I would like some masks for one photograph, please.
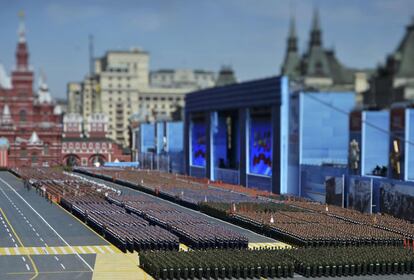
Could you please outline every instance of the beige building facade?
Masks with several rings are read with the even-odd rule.
[[[95,113],[101,113],[107,116],[108,123],[107,137],[124,146],[130,146],[130,131],[129,124],[131,116],[138,116],[141,121],[167,120],[171,118],[171,114],[183,107],[185,94],[198,89],[197,84],[191,83],[178,87],[172,84],[165,83],[152,85],[150,81],[149,60],[149,54],[139,49],[132,49],[128,51],[107,51],[103,57],[95,59],[94,71],[93,75],[87,77],[80,83],[69,83],[67,88],[68,106],[68,113],[76,113],[82,116],[84,131],[88,125],[88,119]],[[206,78],[203,87],[214,86],[213,80]],[[205,71],[206,77],[214,77],[214,73]]]

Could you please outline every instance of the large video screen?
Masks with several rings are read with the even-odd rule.
[[[259,116],[252,115],[250,119],[250,125],[249,148],[249,173],[267,176],[272,176],[272,138],[271,119],[270,114],[259,115]]]
[[[206,132],[206,126],[205,122],[201,120],[197,120],[192,122],[191,141],[191,164],[194,166],[206,167],[206,137],[207,136]]]

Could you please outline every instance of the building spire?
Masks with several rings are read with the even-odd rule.
[[[16,69],[19,71],[27,71],[28,69],[28,60],[29,56],[27,48],[26,37],[26,33],[24,19],[24,12],[22,11],[19,13],[20,23],[18,31],[18,41],[16,53],[16,59],[17,65]]]
[[[296,24],[294,15],[291,15],[290,20],[289,34],[289,38],[296,38]]]
[[[26,38],[25,21],[24,23],[25,16],[24,11],[20,11],[18,17],[19,15],[20,20],[19,29],[18,28],[19,43],[24,43],[26,42]]]
[[[321,33],[320,22],[319,9],[317,8],[315,8],[312,21],[312,27],[310,37],[310,48],[317,46],[322,46],[322,37]]]
[[[293,15],[292,15],[290,20],[289,33],[287,41],[287,52],[297,52],[298,50],[297,43],[296,28],[295,19]]]
[[[296,33],[296,29],[295,18],[292,13],[290,20],[289,30],[288,34],[287,43],[286,55],[285,56],[284,62],[281,69],[282,74],[287,76],[294,77],[298,75],[300,59],[298,52],[298,48],[297,43],[298,41]]]
[[[312,24],[312,30],[315,31],[320,30],[320,25],[319,10],[316,6],[314,9]]]

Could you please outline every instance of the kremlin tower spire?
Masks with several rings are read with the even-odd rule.
[[[19,13],[20,23],[18,31],[18,42],[16,54],[17,70],[20,71],[27,71],[28,69],[28,60],[29,56],[26,41],[26,33],[24,19],[24,12],[22,11]]]
[[[29,55],[26,38],[26,31],[24,19],[25,17],[23,10],[19,14],[19,19],[20,21],[18,31],[18,41],[15,54],[16,58],[16,65],[14,70],[12,73],[12,87],[20,90],[18,96],[26,95],[24,96],[33,96],[33,72],[29,68]]]

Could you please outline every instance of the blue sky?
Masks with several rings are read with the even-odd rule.
[[[320,10],[324,46],[334,47],[340,60],[349,67],[371,68],[384,61],[386,55],[394,50],[404,34],[405,28],[414,14],[414,1],[410,0],[219,0],[103,0],[97,1],[0,0],[0,62],[10,71],[14,63],[14,53],[17,40],[18,11],[25,10],[27,35],[31,55],[30,61],[36,71],[42,68],[46,74],[48,82],[54,96],[59,97],[66,97],[66,82],[81,80],[88,71],[88,34],[93,34],[95,38],[95,54],[99,56],[109,49],[126,49],[137,46],[150,52],[150,68],[198,68],[217,71],[222,64],[231,64],[239,80],[247,80],[279,74],[281,63],[286,49],[286,38],[291,10],[296,16],[300,50],[303,52],[307,43],[313,8],[317,5]]]

